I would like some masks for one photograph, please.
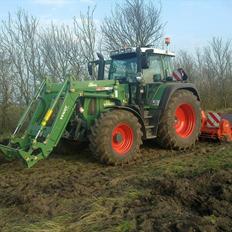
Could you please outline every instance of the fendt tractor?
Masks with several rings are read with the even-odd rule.
[[[79,142],[89,141],[91,151],[102,162],[114,165],[128,163],[137,159],[140,155],[140,146],[143,140],[153,139],[163,147],[173,149],[186,149],[193,146],[198,138],[202,126],[199,94],[195,86],[187,81],[188,77],[183,69],[174,70],[173,61],[174,53],[167,50],[161,50],[148,47],[139,47],[116,50],[110,53],[110,60],[105,61],[102,55],[98,54],[99,60],[92,62],[88,64],[89,75],[93,74],[94,66],[98,66],[97,80],[76,81],[74,77],[68,76],[63,83],[53,83],[47,79],[43,81],[39,89],[21,118],[7,146],[0,145],[0,149],[7,160],[11,160],[18,157],[30,168],[39,161],[46,158],[58,144],[61,138]],[[104,72],[106,63],[109,65],[108,75]],[[28,126],[23,125],[30,119]]]

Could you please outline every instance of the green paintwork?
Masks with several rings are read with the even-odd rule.
[[[34,113],[29,125],[20,138],[13,134],[8,146],[0,145],[0,149],[8,160],[19,158],[25,163],[27,167],[31,167],[39,161],[47,157],[60,140],[65,130],[67,125],[72,117],[76,108],[77,103],[80,99],[84,99],[82,107],[83,107],[84,111],[83,113],[78,113],[80,118],[82,118],[86,123],[86,130],[89,130],[93,124],[95,119],[99,116],[101,112],[107,111],[109,107],[116,105],[128,105],[128,100],[127,98],[128,84],[120,84],[116,81],[112,80],[90,81],[77,82],[68,78],[63,84],[52,83],[48,81],[43,83],[37,99],[33,103],[25,112],[29,112],[33,109],[33,105],[36,105]],[[148,98],[160,101],[163,92],[167,85],[160,83],[156,83],[151,94]],[[42,122],[49,109],[54,110],[46,125],[42,125]],[[96,112],[90,113],[88,110],[93,99],[96,101]],[[150,105],[146,105],[145,108],[155,108],[159,106]],[[26,118],[25,114],[20,121],[21,126]],[[107,87],[107,90],[96,89],[98,88]]]
[[[61,84],[53,83],[47,81],[41,85],[43,85],[39,93],[39,98],[31,104],[25,112],[30,112],[35,104],[37,106],[27,129],[21,137],[13,135],[8,146],[0,145],[0,148],[6,158],[10,160],[16,157],[20,157],[28,167],[31,167],[40,160],[44,159],[51,153],[53,149],[58,143],[64,132],[66,127],[75,111],[77,102],[80,99],[85,99],[83,106],[84,110],[82,115],[79,111],[80,116],[86,121],[87,129],[89,129],[98,115],[109,107],[116,104],[123,104],[127,102],[124,86],[113,80],[91,81],[85,81],[81,82],[73,81],[68,77],[65,82]],[[97,107],[96,114],[92,115],[88,115],[88,109],[91,99],[96,99]],[[54,111],[53,112],[50,119],[48,120],[46,125],[42,125],[45,116],[49,109]],[[21,126],[26,119],[27,114],[25,114],[20,121]],[[107,87],[107,90],[97,89],[99,87]]]
[[[36,164],[39,160],[46,159],[59,142],[62,136],[71,139],[81,141],[85,140],[95,120],[101,113],[106,111],[115,106],[130,106],[130,104],[135,104],[142,110],[157,109],[166,88],[174,83],[157,81],[146,83],[135,82],[133,83],[143,98],[143,101],[138,100],[134,90],[130,93],[131,86],[129,82],[121,83],[117,80],[78,81],[73,80],[69,75],[63,83],[53,83],[47,80],[42,83],[37,93],[20,120],[18,125],[7,146],[0,145],[0,149],[7,159],[11,160],[15,158],[19,158],[25,163],[27,167],[31,167]],[[29,115],[33,115],[27,127],[22,136],[17,136],[22,133],[22,127],[25,123]],[[169,68],[164,66],[164,62],[162,57],[162,70]],[[140,90],[144,91],[142,96]]]

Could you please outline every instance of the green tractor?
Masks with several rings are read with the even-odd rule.
[[[62,138],[78,142],[89,141],[91,150],[98,159],[105,163],[114,165],[128,163],[137,159],[140,155],[140,146],[143,140],[154,139],[162,146],[171,149],[186,149],[194,145],[199,136],[201,125],[201,115],[199,94],[195,86],[187,81],[187,76],[183,69],[174,70],[173,61],[174,54],[165,50],[154,49],[149,47],[139,47],[116,50],[110,53],[111,60],[105,61],[102,55],[98,54],[99,60],[90,62],[88,66],[89,74],[93,76],[93,71],[98,67],[97,80],[77,81],[68,76],[63,83],[53,83],[48,80],[43,82],[21,119],[7,146],[0,145],[0,149],[6,158],[10,160],[18,157],[30,168],[39,161],[48,157]],[[23,131],[25,122],[31,114],[33,112],[28,127]],[[108,69],[108,75],[105,74]]]

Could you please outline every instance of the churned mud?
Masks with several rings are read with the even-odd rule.
[[[180,152],[161,149],[151,143],[146,143],[141,150],[143,158],[136,163],[122,167],[106,166],[94,159],[87,148],[81,148],[73,145],[69,147],[69,152],[57,151],[49,159],[42,161],[30,169],[23,168],[19,161],[8,162],[0,157],[0,231],[116,231],[224,231],[232,231],[232,147],[229,143],[224,145],[217,144],[199,143],[193,150]]]

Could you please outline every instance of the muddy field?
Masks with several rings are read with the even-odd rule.
[[[163,150],[150,143],[145,144],[141,150],[143,159],[134,164],[126,165],[122,167],[105,166],[94,159],[87,148],[78,151],[78,147],[72,146],[69,153],[63,154],[55,153],[47,160],[41,162],[31,169],[24,169],[18,161],[7,162],[0,158],[0,231],[18,232],[23,231],[52,231],[56,232],[61,231],[172,231],[232,231],[232,144],[209,144],[205,142],[197,144],[194,150],[182,152]]]

